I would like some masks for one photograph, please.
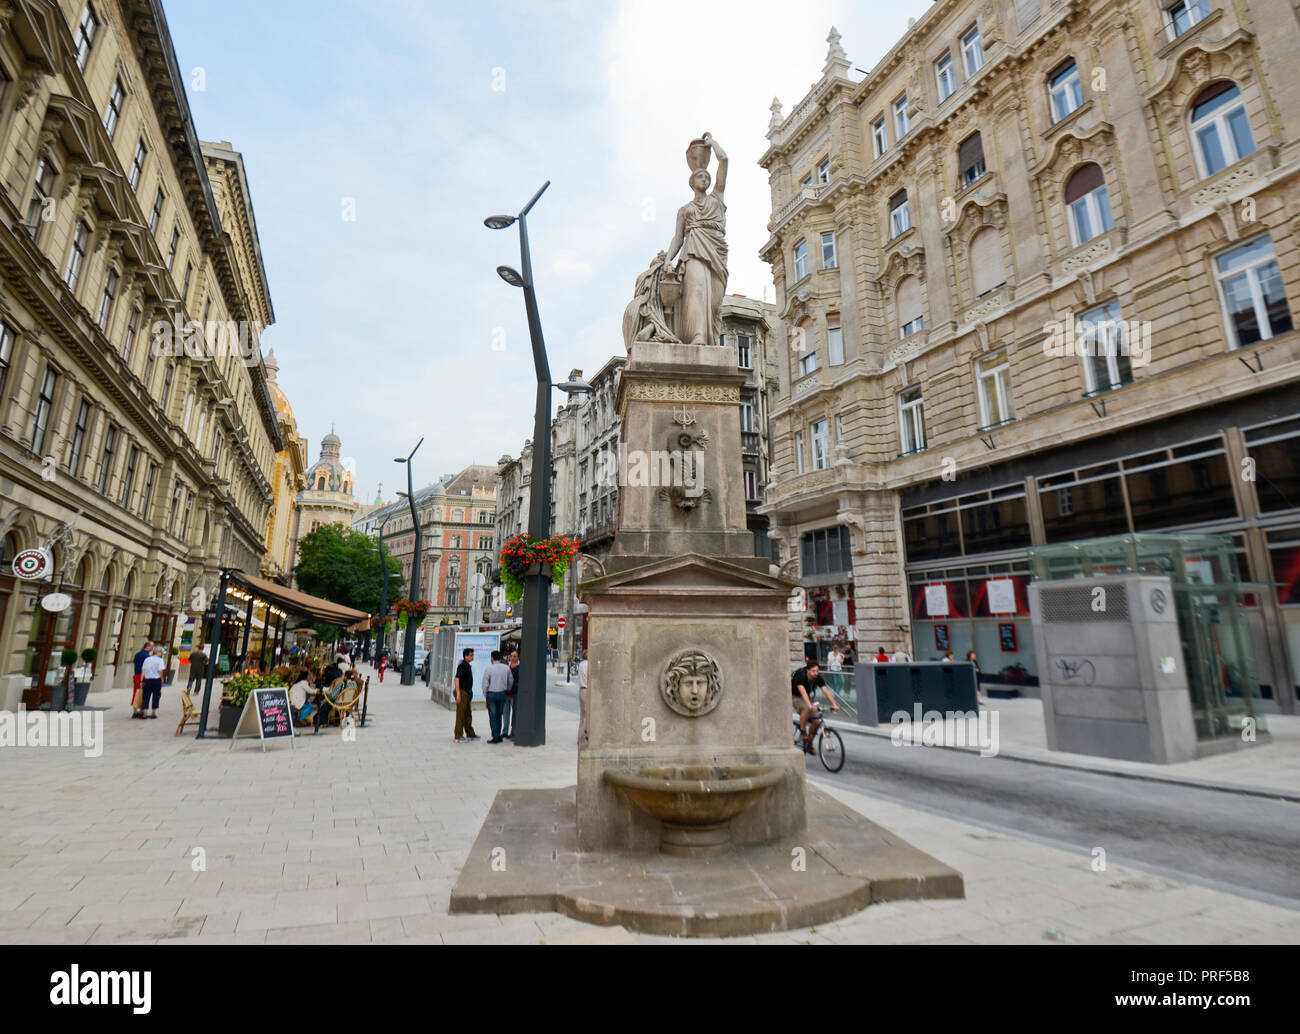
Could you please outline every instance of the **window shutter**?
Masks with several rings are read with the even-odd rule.
[[[905,189],[899,191],[891,197],[889,204],[889,208],[891,212],[907,202],[907,193]]]
[[[1040,16],[1040,0],[1015,0],[1015,8],[1019,30],[1022,32]]]
[[[1100,166],[1095,163],[1090,163],[1077,170],[1071,177],[1067,184],[1065,192],[1065,204],[1070,204],[1104,184],[1104,175]]]
[[[970,246],[969,257],[975,295],[979,297],[1005,282],[1005,276],[1001,245],[998,232],[992,228],[986,228],[978,233],[972,240]]]
[[[898,286],[896,296],[896,304],[898,315],[898,320],[900,327],[915,320],[922,315],[922,296],[920,282],[916,277],[907,277]]]

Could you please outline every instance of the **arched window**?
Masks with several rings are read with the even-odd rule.
[[[1255,146],[1249,122],[1239,89],[1235,83],[1224,81],[1207,86],[1198,96],[1191,109],[1190,122],[1199,169],[1202,176],[1206,178],[1254,152]]]
[[[1005,283],[1006,279],[1004,269],[1001,243],[998,231],[991,227],[987,227],[979,231],[972,239],[969,248],[969,260],[974,296],[981,297],[988,294]]]
[[[901,338],[905,338],[924,328],[923,311],[923,300],[920,282],[915,276],[908,276],[901,281],[896,290],[896,309]]]
[[[1069,229],[1073,246],[1079,246],[1113,227],[1107,190],[1101,167],[1095,163],[1089,163],[1076,170],[1066,184],[1064,200],[1067,206]]]
[[[1081,106],[1083,102],[1081,83],[1075,60],[1071,60],[1056,69],[1049,78],[1049,97],[1053,122],[1059,122]]]

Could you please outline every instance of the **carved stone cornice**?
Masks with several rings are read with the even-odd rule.
[[[740,390],[738,385],[702,383],[671,383],[659,381],[643,381],[638,379],[628,382],[625,397],[628,401],[669,401],[674,402],[693,401],[740,405]]]

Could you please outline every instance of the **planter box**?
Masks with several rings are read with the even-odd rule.
[[[76,707],[83,707],[86,703],[87,698],[92,684],[88,681],[86,682],[78,682],[74,684],[74,703]]]
[[[223,704],[220,708],[218,736],[229,738],[233,736],[244,708]]]
[[[51,686],[51,695],[49,703],[49,710],[61,711],[66,709],[68,696],[68,687],[64,682]]]

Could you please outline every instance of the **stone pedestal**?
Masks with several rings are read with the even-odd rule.
[[[733,348],[636,341],[622,375],[618,399],[621,425],[619,525],[604,576],[582,581],[579,595],[588,606],[589,661],[585,743],[580,744],[576,815],[579,850],[657,848],[662,826],[603,778],[606,770],[654,767],[762,765],[785,769],[787,777],[729,823],[732,844],[769,843],[805,828],[804,755],[792,746],[787,649],[787,600],[795,584],[768,574],[768,561],[753,557],[753,535],[747,530],[740,451],[740,375]]]

